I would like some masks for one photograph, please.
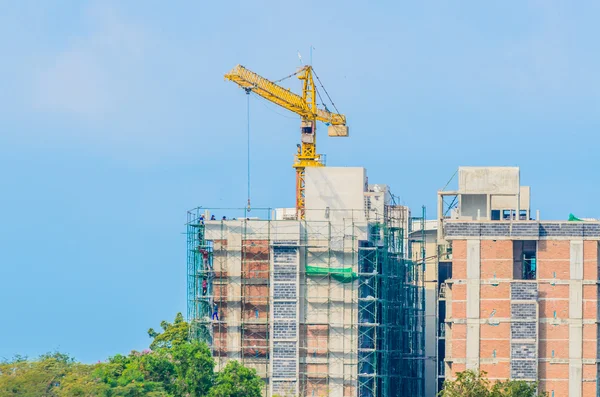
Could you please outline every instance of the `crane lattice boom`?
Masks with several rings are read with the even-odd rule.
[[[333,125],[346,125],[346,117],[340,114],[332,113],[326,110],[316,108],[316,107],[311,108],[310,104],[301,96],[294,93],[247,69],[241,65],[238,65],[225,75],[225,78],[236,83],[242,88],[251,90],[262,97],[287,109],[299,115],[304,118],[319,121]],[[301,79],[311,68],[310,66],[304,66],[298,73]]]

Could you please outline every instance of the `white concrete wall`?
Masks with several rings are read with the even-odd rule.
[[[530,210],[530,187],[528,186],[521,186],[520,189],[520,195],[519,200],[520,198],[520,203],[519,208],[522,210]]]
[[[305,180],[305,196],[306,220],[330,220],[335,223],[343,223],[343,219],[364,219],[364,195],[366,184],[366,169],[361,167],[311,167],[306,169]],[[329,214],[324,210],[329,208]]]
[[[471,219],[476,220],[479,211],[480,219],[487,219],[488,215],[487,202],[487,196],[484,194],[467,194],[461,196],[460,215],[462,217],[471,217]]]
[[[459,167],[459,193],[464,194],[513,194],[518,195],[520,186],[519,167]]]

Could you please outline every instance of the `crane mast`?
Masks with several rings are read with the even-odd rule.
[[[316,101],[317,91],[314,83],[312,67],[308,65],[301,68],[295,74],[302,82],[302,95],[298,95],[245,68],[238,65],[225,75],[226,79],[236,83],[247,92],[251,91],[268,100],[299,115],[301,119],[301,141],[299,145],[293,166],[296,170],[296,210],[298,219],[305,219],[305,171],[307,167],[320,167],[324,166],[321,156],[316,149],[316,122],[320,121],[329,124],[328,136],[344,137],[348,136],[348,129],[345,116],[340,114],[330,112],[326,109],[318,109]]]

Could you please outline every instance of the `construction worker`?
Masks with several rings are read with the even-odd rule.
[[[218,306],[215,302],[214,307],[214,308],[212,316],[212,320],[214,320],[219,321],[218,312]]]
[[[202,282],[203,297],[204,296],[205,296],[207,292],[207,281],[205,277]]]
[[[226,216],[223,216],[222,219],[222,221],[225,221],[226,220]]]
[[[203,249],[199,249],[199,252],[202,254],[203,264],[204,269],[206,269],[209,262],[209,253],[207,250]]]
[[[211,215],[210,221],[211,220],[212,221],[216,220],[216,219],[215,215]]]
[[[199,223],[202,225],[204,225],[204,216],[202,215],[200,215],[199,219]]]

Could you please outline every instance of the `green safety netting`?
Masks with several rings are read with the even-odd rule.
[[[568,221],[583,221],[582,219],[578,218],[571,213],[569,215]]]
[[[311,266],[306,265],[306,275],[311,276],[325,276],[329,275],[338,281],[343,282],[349,282],[353,281],[357,277],[356,273],[352,271],[352,267],[336,268],[327,267]]]

